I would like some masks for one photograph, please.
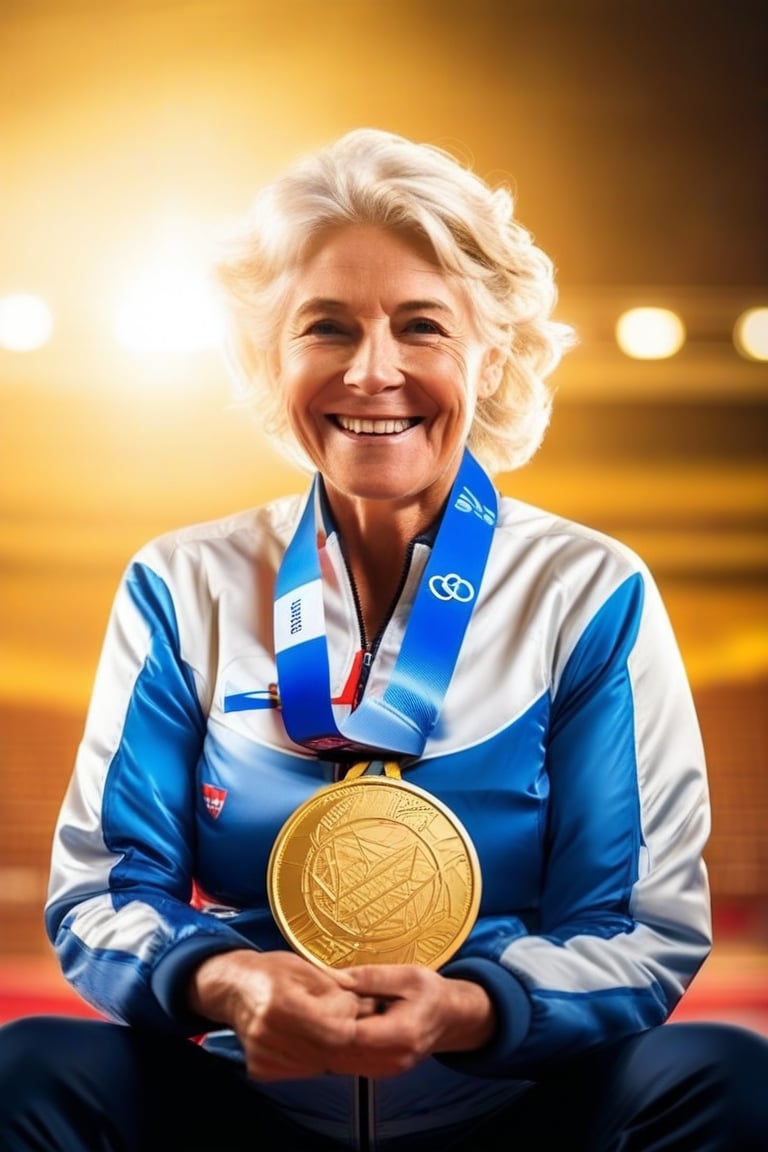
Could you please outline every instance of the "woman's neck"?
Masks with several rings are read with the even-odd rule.
[[[385,621],[401,582],[411,540],[430,526],[439,510],[412,506],[399,508],[386,501],[350,501],[328,492],[329,504],[343,544],[344,553],[354,581],[368,641],[375,637]]]

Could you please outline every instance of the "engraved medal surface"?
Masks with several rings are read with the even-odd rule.
[[[435,969],[447,961],[469,934],[477,914],[481,893],[480,866],[472,841],[460,821],[446,806],[422,789],[400,780],[397,765],[387,764],[385,776],[348,774],[347,779],[323,789],[299,807],[287,820],[273,845],[268,868],[268,890],[271,909],[281,931],[296,952],[322,966],[343,967],[372,963],[414,963]]]

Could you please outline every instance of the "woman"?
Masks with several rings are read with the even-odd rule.
[[[270,435],[314,474],[309,492],[151,542],[130,564],[114,606],[81,748],[56,831],[46,923],[67,979],[111,1021],[26,1020],[5,1027],[0,1053],[0,1143],[4,1149],[205,1149],[533,1148],[565,1131],[569,1149],[758,1149],[768,1137],[768,1121],[757,1085],[768,1076],[768,1044],[744,1029],[663,1024],[710,949],[710,913],[702,853],[710,827],[704,761],[691,696],[667,618],[650,574],[630,551],[601,535],[496,494],[487,473],[521,466],[538,447],[551,414],[547,379],[572,338],[551,316],[555,298],[551,263],[512,216],[512,202],[440,151],[374,130],[358,130],[301,162],[263,191],[220,275],[231,308],[234,361]]]

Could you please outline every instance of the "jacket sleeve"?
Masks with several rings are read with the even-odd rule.
[[[147,562],[133,562],[116,596],[107,630],[81,745],[55,830],[45,924],[66,978],[89,1003],[115,1021],[195,1033],[201,1023],[172,1002],[174,989],[180,988],[184,971],[211,953],[252,946],[228,925],[190,906],[195,812],[195,773],[205,731],[205,717],[199,699],[205,670],[191,668],[182,657],[176,611],[168,584]]]
[[[495,1003],[499,1025],[494,1042],[484,1051],[444,1060],[480,1075],[519,1075],[557,1059],[664,1022],[708,953],[711,937],[708,882],[702,854],[709,832],[709,803],[703,749],[689,685],[666,612],[652,578],[643,569],[626,578],[588,619],[554,679],[546,755],[550,794],[542,896],[537,922],[504,934],[492,925],[478,935],[478,942],[443,970],[446,975],[474,979],[484,985]]]

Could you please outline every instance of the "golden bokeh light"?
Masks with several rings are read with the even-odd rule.
[[[115,334],[120,344],[130,351],[140,354],[172,354],[199,351],[216,347],[221,343],[222,321],[214,293],[203,274],[194,268],[187,268],[181,263],[164,262],[160,260],[141,270],[127,288],[116,317]]]
[[[684,344],[686,336],[685,327],[681,318],[674,312],[666,308],[652,307],[637,307],[629,310],[622,314],[616,324],[616,337],[618,345],[625,354],[635,359],[655,360],[668,358],[676,354]]]
[[[12,293],[0,299],[0,347],[12,352],[31,352],[43,347],[50,340],[53,330],[53,318],[50,308],[44,299],[31,293]]]
[[[762,306],[748,309],[741,314],[737,320],[734,329],[734,344],[741,355],[748,359],[760,361],[768,361],[768,307]]]

